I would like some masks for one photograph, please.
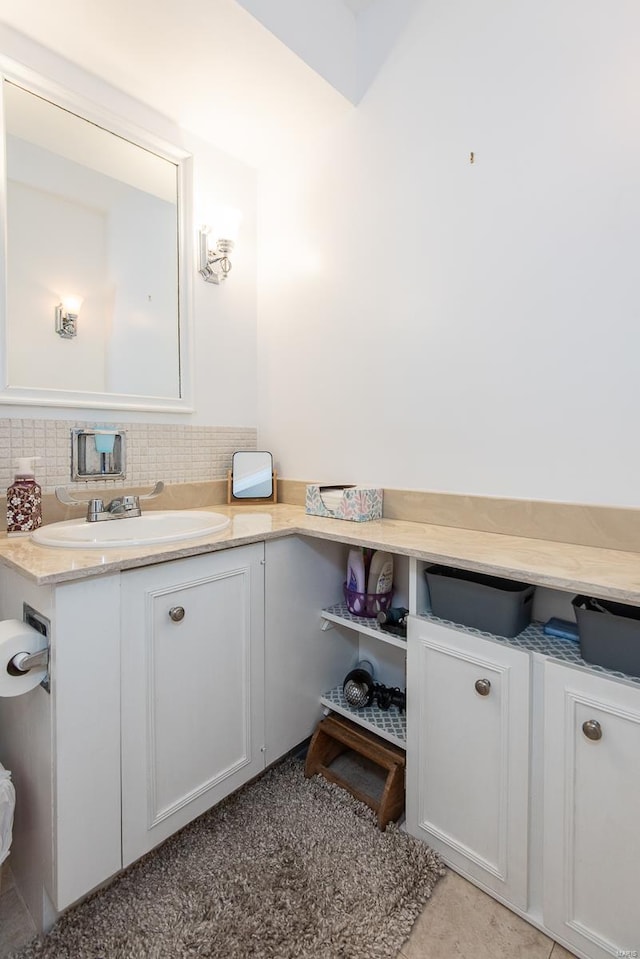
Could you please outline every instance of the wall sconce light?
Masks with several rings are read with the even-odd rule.
[[[234,247],[242,215],[238,210],[228,207],[219,207],[214,216],[215,233],[207,226],[202,226],[199,232],[199,272],[205,281],[219,284],[224,281],[233,267],[229,255]],[[214,248],[209,242],[212,236],[217,237]]]
[[[62,298],[62,302],[55,307],[55,330],[62,338],[74,338],[77,334],[77,325],[78,313],[82,303],[82,299],[76,296],[67,296]]]
[[[216,242],[215,250],[209,248],[210,229],[204,225],[199,232],[199,272],[206,282],[212,282],[218,284],[224,281],[232,268],[232,264],[228,255],[233,249],[234,243],[231,239],[219,238]]]

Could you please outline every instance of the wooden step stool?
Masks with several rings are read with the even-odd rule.
[[[378,828],[383,831],[389,822],[398,818],[404,810],[405,802],[404,780],[405,776],[405,752],[339,715],[331,714],[318,724],[311,740],[305,764],[305,776],[309,778],[316,774],[320,774],[330,781],[346,789],[357,799],[365,803],[377,813]],[[387,774],[382,795],[378,800],[371,796],[330,768],[332,761],[349,749],[386,770]]]

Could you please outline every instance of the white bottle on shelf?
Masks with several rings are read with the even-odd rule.
[[[378,550],[373,555],[370,567],[367,588],[368,594],[385,594],[391,591],[393,584],[393,571],[394,567],[392,554]]]
[[[361,593],[365,593],[365,576],[364,555],[361,547],[354,547],[349,550],[347,566],[347,572],[346,581],[347,589],[353,592]]]

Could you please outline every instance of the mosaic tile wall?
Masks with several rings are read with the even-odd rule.
[[[126,431],[126,479],[109,482],[116,486],[153,485],[158,479],[168,483],[195,482],[225,479],[235,450],[256,449],[256,428],[215,427],[137,423],[120,424],[115,420],[108,425]],[[0,493],[12,482],[17,458],[35,455],[41,457],[35,467],[36,477],[44,492],[53,492],[55,486],[70,485],[71,451],[71,429],[84,427],[91,428],[99,424],[83,420],[0,419]]]

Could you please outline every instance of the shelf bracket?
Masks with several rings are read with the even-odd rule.
[[[322,622],[321,631],[327,631],[331,629],[335,628],[335,623],[329,620],[323,618]]]

